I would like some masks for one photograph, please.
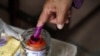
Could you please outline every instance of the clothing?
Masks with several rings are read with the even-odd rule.
[[[78,9],[80,8],[83,3],[84,0],[73,0],[73,6]]]

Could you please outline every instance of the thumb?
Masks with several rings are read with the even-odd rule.
[[[37,27],[40,27],[44,25],[47,21],[50,15],[50,11],[48,10],[43,10],[41,14],[37,23]]]

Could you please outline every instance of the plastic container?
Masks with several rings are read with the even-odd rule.
[[[32,35],[33,33],[34,35],[35,29],[36,28],[31,29],[33,28],[26,30],[22,35],[23,39],[24,38],[22,42],[22,48],[24,49],[23,54],[25,56],[48,56],[49,52],[50,53],[51,39],[50,35],[49,34],[46,30],[42,30],[41,33],[40,37],[39,35],[39,40],[32,42],[30,39],[30,38]]]
[[[18,37],[17,33],[15,33],[12,29],[11,31],[12,28],[8,25],[1,19],[0,20],[0,56],[14,56],[14,54],[15,54],[17,49],[19,49],[20,43],[21,42],[17,40],[17,35]],[[13,34],[12,35],[12,33],[13,33]]]
[[[5,26],[2,20],[0,18],[0,46],[2,46],[6,44],[7,42],[7,38],[2,35],[3,32],[4,34],[4,26]]]

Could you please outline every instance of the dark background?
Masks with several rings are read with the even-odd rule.
[[[78,47],[78,49],[77,56],[100,56],[100,0],[85,0],[84,3],[80,9],[75,9],[77,8],[72,7],[72,17],[70,18],[70,22],[69,24],[65,24],[65,28],[64,26],[63,30],[58,30],[55,25],[47,24],[44,26],[44,30],[45,29],[51,34],[52,38],[54,38],[67,42],[74,44]],[[36,24],[40,14],[42,10],[43,5],[45,1],[46,0],[0,0],[0,18],[4,20],[7,23],[13,26],[18,27],[23,29],[27,29],[30,28],[35,27]]]

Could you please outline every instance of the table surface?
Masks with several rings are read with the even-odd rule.
[[[61,41],[53,38],[51,40],[51,53],[47,56],[75,56],[77,52],[77,47],[75,45]],[[15,27],[10,26],[12,27],[11,28],[18,32],[20,34],[22,34],[25,30]]]

